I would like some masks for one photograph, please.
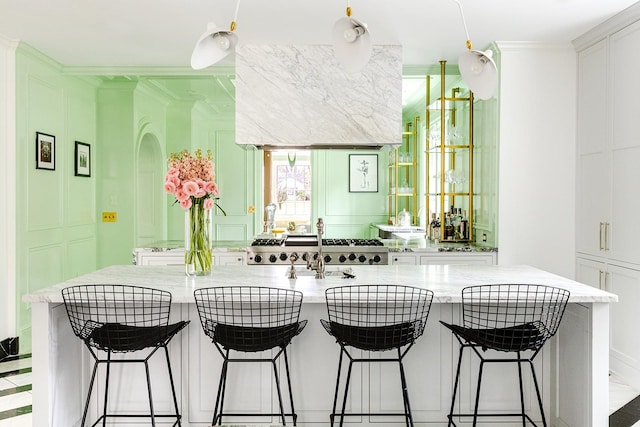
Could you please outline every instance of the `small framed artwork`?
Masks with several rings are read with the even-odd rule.
[[[82,142],[76,141],[75,144],[75,154],[74,158],[75,172],[75,176],[90,177],[91,175],[90,165],[91,165],[90,145]]]
[[[39,169],[55,170],[55,136],[40,132],[36,132],[36,168]]]
[[[349,192],[378,192],[378,154],[349,154]]]

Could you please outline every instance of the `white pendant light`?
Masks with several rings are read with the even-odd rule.
[[[198,40],[191,56],[191,68],[198,70],[203,69],[212,65],[220,61],[234,51],[239,39],[235,33],[237,16],[239,8],[240,0],[238,0],[236,6],[234,19],[231,23],[230,30],[224,30],[211,21],[208,25],[207,29]]]
[[[484,100],[490,99],[494,94],[498,85],[498,72],[497,67],[492,58],[492,50],[483,51],[473,50],[460,0],[453,0],[458,4],[467,38],[466,44],[468,50],[462,54],[459,58],[458,64],[459,70],[464,81],[477,98]]]
[[[341,18],[335,23],[333,31],[333,42],[334,52],[337,59],[346,71],[350,73],[359,73],[370,59],[372,50],[370,33],[366,24],[356,19],[351,17],[351,7],[347,6],[346,13],[346,17]]]

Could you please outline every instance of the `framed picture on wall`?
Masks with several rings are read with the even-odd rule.
[[[36,168],[39,169],[55,170],[55,136],[40,132],[36,132]]]
[[[82,142],[76,141],[75,144],[75,153],[74,158],[75,172],[75,176],[87,177],[91,176],[90,166],[91,162],[90,149],[90,145]]]
[[[349,154],[349,192],[378,192],[378,154]]]

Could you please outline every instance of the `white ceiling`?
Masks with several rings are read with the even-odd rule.
[[[149,66],[188,67],[191,53],[196,41],[211,20],[226,28],[232,20],[236,3],[232,0],[0,0],[0,34],[10,39],[24,41],[66,66],[91,67],[144,67]],[[636,2],[636,0],[461,0],[471,39],[477,49],[483,48],[493,41],[522,41],[569,42],[596,25]],[[399,44],[403,46],[403,63],[415,65],[435,64],[440,58],[455,62],[458,55],[465,47],[465,35],[457,4],[452,0],[351,0],[353,16],[368,24],[374,44]],[[241,0],[236,32],[241,43],[264,44],[330,44],[333,23],[345,14],[346,0]]]

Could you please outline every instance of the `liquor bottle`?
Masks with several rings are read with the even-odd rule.
[[[469,223],[467,218],[467,214],[466,210],[462,210],[462,216],[460,226],[460,232],[462,239],[467,240],[469,239]]]
[[[452,222],[452,218],[451,214],[446,214],[445,221],[445,240],[453,240],[454,236],[454,228]]]
[[[462,219],[461,208],[455,208],[454,211],[452,218],[452,223],[454,230],[454,236],[456,240],[461,239],[461,221]]]
[[[428,236],[431,241],[435,240],[436,224],[436,213],[432,213],[431,216],[431,221],[429,224],[429,232]]]

